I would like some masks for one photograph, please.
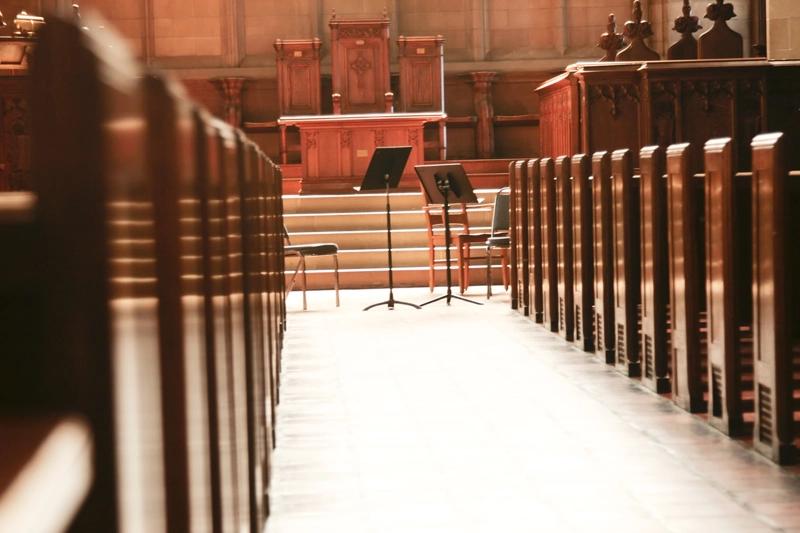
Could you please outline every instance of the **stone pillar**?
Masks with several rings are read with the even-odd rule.
[[[494,115],[492,95],[492,86],[497,77],[497,72],[475,72],[471,74],[474,86],[473,91],[474,103],[477,120],[475,134],[476,150],[477,158],[482,159],[490,159],[494,157],[494,151],[495,145],[493,119]]]
[[[224,96],[224,107],[223,112],[225,121],[232,126],[237,128],[241,127],[242,121],[242,109],[241,90],[244,82],[244,78],[221,78],[220,80]]]
[[[800,57],[800,41],[795,33],[793,38],[792,28],[800,26],[800,2],[782,2],[775,0],[767,0],[766,10],[767,14],[767,54],[770,59],[787,59]]]

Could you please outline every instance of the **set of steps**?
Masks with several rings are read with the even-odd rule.
[[[283,195],[284,218],[292,244],[333,242],[339,245],[340,288],[375,288],[388,287],[388,265],[385,193],[375,194],[356,193],[347,195]],[[429,272],[427,231],[421,192],[397,192],[390,194],[392,242],[393,283],[395,287],[428,287]],[[332,257],[308,257],[307,261],[308,289],[333,289]],[[491,225],[491,209],[497,189],[481,189],[475,191],[484,208],[469,211],[471,232],[489,232]],[[485,261],[472,261],[470,272],[471,285],[485,285]],[[457,250],[451,247],[453,292],[458,293]],[[436,286],[446,286],[444,265],[436,268]],[[493,271],[493,283],[501,283],[499,264]],[[473,255],[483,256],[485,249],[474,248]],[[287,272],[292,272],[295,264],[287,260]],[[444,258],[446,252],[437,249],[437,257]]]

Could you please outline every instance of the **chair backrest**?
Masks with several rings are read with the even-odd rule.
[[[510,191],[507,187],[499,191],[495,198],[492,221],[491,233],[493,237],[496,233],[509,230],[510,222],[509,223],[510,211]]]

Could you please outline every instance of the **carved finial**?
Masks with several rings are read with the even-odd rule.
[[[624,43],[624,39],[622,33],[617,33],[616,28],[616,21],[615,16],[612,12],[608,17],[607,32],[601,35],[599,44],[597,46],[606,52],[605,56],[599,61],[614,61],[618,50],[621,49]]]
[[[643,13],[640,0],[634,0],[634,7],[632,13],[632,20],[625,23],[625,36],[632,40],[638,37],[644,39],[654,35],[649,22],[642,19]]]
[[[629,45],[618,53],[616,57],[616,61],[651,61],[660,59],[660,55],[649,47],[643,40],[653,35],[650,23],[642,18],[643,14],[640,0],[634,0],[633,4],[632,19],[626,22],[624,34]]]
[[[387,10],[385,6],[384,5],[383,12],[383,18],[387,18],[388,17],[387,12]]]
[[[335,19],[336,17],[336,13],[335,8],[332,8],[332,17],[330,18]]]
[[[3,18],[2,12],[0,12],[0,27],[3,27],[7,26]]]
[[[687,34],[685,33],[693,34],[703,27],[699,24],[699,18],[696,16],[692,16],[692,9],[690,4],[690,0],[684,0],[684,4],[682,10],[683,16],[675,19],[675,25],[673,29],[682,34]]]
[[[717,0],[715,4],[709,4],[707,7],[707,11],[705,17],[712,21],[722,20],[723,21],[727,21],[735,17],[734,6],[731,4],[724,3],[724,0]]]
[[[72,4],[73,20],[75,23],[79,23],[81,19],[80,9],[78,4]]]

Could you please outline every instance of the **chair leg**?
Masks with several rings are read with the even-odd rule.
[[[465,285],[464,262],[464,248],[465,244],[459,238],[458,241],[457,265],[459,276],[459,289],[462,294],[465,292]]]
[[[302,285],[303,307],[303,311],[307,310],[307,302],[306,291],[307,283],[306,270],[305,257],[301,255],[301,262],[302,266],[301,277]]]
[[[502,276],[504,287],[506,291],[509,289],[510,282],[509,278],[508,257],[508,253],[504,248],[502,255]]]
[[[435,263],[435,252],[434,245],[431,243],[429,246],[429,286],[430,292],[434,292],[435,280],[435,271],[434,267]]]
[[[487,245],[486,254],[486,271],[487,293],[487,300],[491,298],[492,279],[491,270],[492,266],[491,253],[491,246]]]
[[[338,258],[338,254],[333,254],[334,272],[334,279],[335,293],[336,305],[338,308],[340,304],[339,293],[339,279]]]

